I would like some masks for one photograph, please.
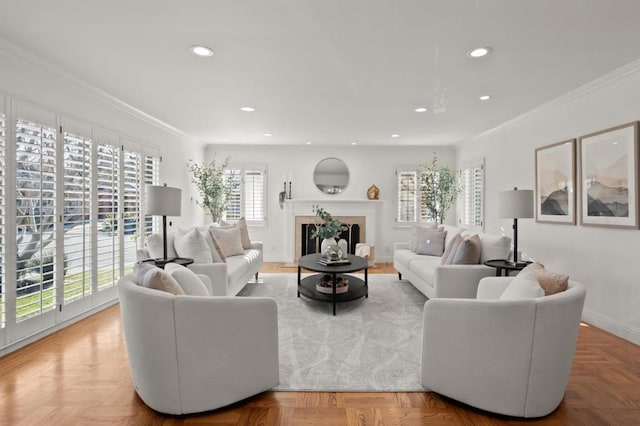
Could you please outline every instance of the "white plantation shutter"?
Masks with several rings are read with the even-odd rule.
[[[92,156],[92,139],[65,132],[63,146],[64,175],[63,180],[64,189],[63,194],[63,224],[65,228],[64,241],[64,292],[63,300],[65,304],[86,297],[92,293],[92,234],[91,225],[92,215],[91,196],[92,174],[91,166]]]
[[[6,215],[6,153],[6,143],[7,127],[6,116],[4,112],[5,99],[0,98],[0,132],[0,329],[6,328],[6,306],[5,302],[6,289],[5,285],[6,281]]]
[[[155,156],[145,155],[144,158],[144,166],[143,173],[144,185],[159,185],[159,174],[160,158]],[[145,215],[144,220],[143,235],[146,237],[154,233],[161,233],[161,216]]]
[[[97,174],[98,210],[97,215],[99,236],[97,246],[98,275],[97,277],[98,289],[101,290],[113,287],[120,276],[120,249],[119,238],[121,221],[119,216],[120,210],[119,206],[120,182],[120,147],[104,143],[99,143],[97,147]]]
[[[484,160],[479,160],[471,163],[466,167],[462,169],[461,178],[462,176],[462,190],[458,202],[458,222],[463,226],[482,229],[484,226]]]
[[[16,267],[18,293],[15,301],[20,308],[16,313],[17,323],[53,310],[56,304],[56,292],[55,269],[56,265],[55,244],[56,214],[56,129],[33,121],[17,118],[16,123],[16,233],[17,262]]]
[[[418,201],[418,191],[417,172],[414,170],[399,170],[396,172],[397,178],[397,200],[396,223],[415,223],[417,219]]]
[[[136,261],[136,251],[138,244],[140,230],[141,212],[141,197],[142,193],[141,174],[141,153],[124,150],[124,169],[123,176],[124,180],[123,197],[124,218],[123,220],[125,273],[129,273]]]
[[[266,174],[264,170],[245,170],[244,175],[243,187],[244,191],[244,214],[246,221],[255,223],[260,222],[264,222],[266,217],[265,208],[265,176]]]

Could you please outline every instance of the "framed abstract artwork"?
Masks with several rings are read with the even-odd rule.
[[[575,178],[576,173],[575,158],[576,140],[572,139],[535,149],[535,168],[536,190],[535,201],[537,222],[572,224],[576,224],[576,211]]]
[[[580,137],[580,193],[581,225],[618,227],[638,229],[638,212],[638,122],[634,122]]]

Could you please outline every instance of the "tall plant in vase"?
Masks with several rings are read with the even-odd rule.
[[[342,232],[348,229],[341,221],[333,218],[332,215],[319,206],[315,205],[314,204],[313,209],[314,214],[321,219],[323,223],[320,226],[316,226],[311,235],[312,238],[322,238],[321,247],[321,254],[326,255],[327,250],[329,247],[336,246],[337,244],[336,238],[338,238]]]
[[[434,155],[431,165],[424,165],[420,166],[419,180],[420,182],[419,186],[421,194],[421,204],[425,208],[428,215],[439,223],[442,224],[450,208],[456,201],[461,189],[460,177],[458,172],[447,167],[438,166],[437,161],[437,157]]]
[[[198,164],[192,160],[189,160],[188,168],[192,175],[192,181],[196,186],[200,195],[200,200],[196,200],[197,204],[205,209],[214,222],[219,222],[227,208],[232,194],[238,184],[234,181],[232,176],[225,173],[230,157],[226,157],[222,164],[217,164],[215,158],[209,163]]]

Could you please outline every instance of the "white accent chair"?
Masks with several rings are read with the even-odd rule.
[[[530,418],[544,416],[555,410],[561,402],[568,382],[579,329],[586,290],[580,283],[569,281],[569,288],[562,293],[525,300],[498,300],[513,277],[491,277],[480,280],[476,299],[430,299],[424,305],[421,381],[425,388],[480,409],[505,415]]]
[[[140,398],[151,408],[162,413],[177,415],[211,410],[231,404],[270,389],[279,383],[277,305],[273,299],[264,298],[175,295],[137,285],[134,275],[128,275],[120,279],[118,283],[121,313],[133,384]],[[212,288],[206,276],[200,276],[208,290]]]

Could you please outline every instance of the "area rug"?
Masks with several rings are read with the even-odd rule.
[[[369,297],[337,305],[337,316],[332,316],[332,304],[297,297],[297,274],[260,274],[265,282],[257,284],[248,284],[238,296],[270,297],[276,300],[278,307],[280,370],[280,385],[273,390],[286,391],[322,391],[403,392],[424,390],[420,383],[420,358],[422,335],[422,312],[426,297],[407,282],[398,281],[396,275],[369,275]]]

